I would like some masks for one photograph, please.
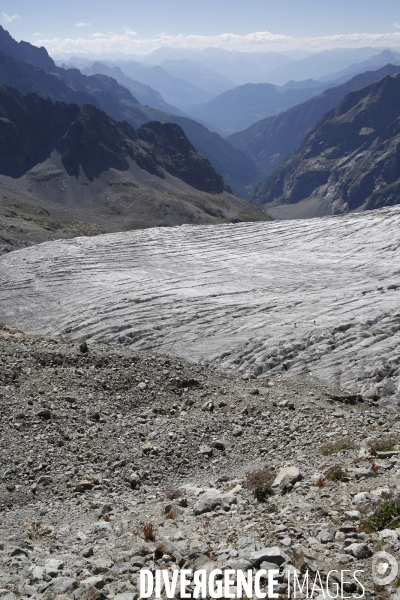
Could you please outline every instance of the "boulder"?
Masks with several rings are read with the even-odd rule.
[[[194,506],[194,514],[199,515],[204,513],[211,512],[218,506],[223,506],[221,507],[227,508],[232,504],[236,503],[236,497],[232,494],[222,494],[217,490],[212,490],[212,489],[205,492],[199,499]]]
[[[352,543],[344,549],[344,552],[353,556],[357,559],[362,559],[370,557],[373,553],[367,544],[363,543]]]
[[[289,467],[286,467],[280,470],[272,485],[272,489],[273,489],[275,493],[284,492],[288,487],[293,485],[297,482],[301,480],[303,477],[298,468],[293,466]]]
[[[290,561],[289,556],[278,547],[274,547],[264,548],[260,550],[254,552],[250,554],[249,559],[255,568],[259,568],[260,564],[264,562],[268,562],[278,566]]]

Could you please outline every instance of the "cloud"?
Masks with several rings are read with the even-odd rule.
[[[2,18],[1,19],[2,21],[6,23],[10,23],[17,19],[21,19],[21,17],[20,16],[16,14],[12,15],[9,15],[3,12],[1,13],[0,13]]]
[[[400,23],[395,23],[394,26],[395,29],[400,29]]]
[[[369,46],[377,47],[400,46],[400,31],[388,33],[362,33],[344,34],[316,37],[297,37],[267,32],[257,32],[245,35],[239,35],[232,33],[227,33],[214,36],[188,35],[181,34],[174,36],[163,33],[153,38],[139,38],[136,32],[126,29],[123,34],[103,34],[98,32],[89,37],[40,39],[36,42],[36,46],[45,46],[50,54],[66,54],[70,53],[93,54],[100,54],[117,52],[126,54],[137,53],[146,54],[158,48],[163,47],[204,49],[210,47],[251,52],[260,51],[284,51],[294,49],[303,49],[313,51],[318,51],[336,48],[353,48]]]
[[[88,22],[80,22],[76,23],[75,27],[79,28],[92,27],[93,25],[92,23]]]

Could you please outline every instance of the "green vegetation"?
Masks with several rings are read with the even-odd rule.
[[[388,436],[384,437],[376,438],[367,443],[370,449],[371,455],[375,455],[379,452],[383,452],[392,451],[399,442],[399,438],[394,436]]]
[[[400,499],[398,496],[397,498],[384,501],[380,506],[376,508],[372,514],[365,520],[361,524],[360,528],[366,532],[370,533],[383,530],[384,529],[395,529],[399,527],[400,523]]]
[[[346,472],[341,466],[337,464],[329,468],[325,475],[325,479],[334,482],[341,481],[347,477],[347,473]]]
[[[321,453],[325,456],[336,454],[341,451],[346,450],[351,450],[355,448],[354,442],[349,438],[344,438],[338,441],[332,442],[326,444],[321,447]]]
[[[275,470],[268,465],[262,468],[262,469],[247,473],[245,484],[259,502],[265,502],[268,496],[272,495],[272,484],[276,475]]]

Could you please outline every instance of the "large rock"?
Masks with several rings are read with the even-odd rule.
[[[370,557],[373,553],[367,544],[363,543],[352,543],[344,549],[345,553],[349,554],[353,556],[357,559],[362,559]]]
[[[78,588],[78,583],[75,579],[68,577],[56,577],[51,584],[51,588],[52,592],[56,595],[68,595]]]
[[[236,502],[236,497],[232,494],[222,494],[217,490],[212,489],[207,491],[201,496],[197,502],[194,507],[194,514],[199,515],[204,513],[211,512],[218,506],[223,506],[221,507],[227,508]]]
[[[289,562],[290,560],[289,556],[285,553],[278,547],[274,547],[264,548],[260,550],[254,552],[250,554],[249,559],[253,566],[257,568],[264,562],[268,562],[278,566],[280,566],[284,563]]]
[[[303,477],[298,468],[290,466],[292,467],[286,467],[280,470],[272,485],[272,488],[275,493],[284,492],[290,486],[294,485],[298,481],[300,481]]]

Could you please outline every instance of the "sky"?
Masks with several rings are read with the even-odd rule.
[[[14,38],[45,46],[52,55],[69,54],[139,53],[146,54],[162,46],[203,48],[214,47],[252,52],[257,51],[286,51],[298,48],[311,51],[319,51],[336,47],[400,47],[400,0],[196,0],[95,0],[69,0],[63,3],[52,0],[0,0],[0,22]]]

